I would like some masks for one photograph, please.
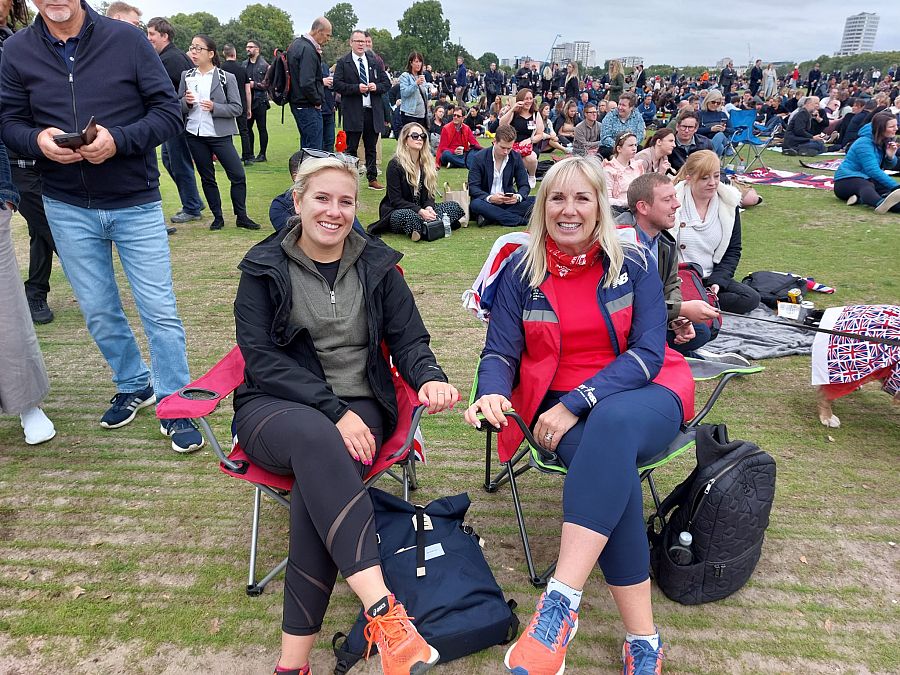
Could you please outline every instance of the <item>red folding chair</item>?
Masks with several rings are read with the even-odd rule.
[[[287,562],[287,556],[260,580],[256,580],[256,569],[261,497],[264,493],[286,509],[290,507],[289,494],[294,482],[293,477],[273,474],[253,464],[235,438],[231,452],[226,456],[207,419],[223,399],[233,392],[244,380],[244,359],[237,345],[230,352],[201,377],[161,401],[157,406],[157,417],[161,419],[190,418],[197,423],[219,460],[219,469],[230,476],[250,483],[255,487],[252,517],[249,571],[246,591],[249,596],[259,596],[268,583],[285,569]],[[417,394],[400,376],[395,367],[391,368],[398,406],[398,424],[393,434],[385,440],[375,461],[363,479],[367,487],[386,473],[402,484],[403,499],[408,501],[409,491],[418,488],[414,461],[424,461],[424,450],[418,430],[420,419],[425,407],[419,404]],[[390,362],[389,354],[383,344],[383,356]]]

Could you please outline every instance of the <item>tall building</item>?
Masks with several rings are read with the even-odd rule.
[[[585,67],[591,67],[590,58],[590,49],[591,43],[588,41],[575,41],[573,44],[573,60],[581,63]]]
[[[875,13],[862,12],[846,18],[841,45],[839,50],[834,54],[837,56],[850,55],[873,51],[875,38],[880,17]]]
[[[623,67],[627,69],[636,67],[638,65],[642,65],[644,60],[642,56],[623,56],[618,59],[622,64]]]

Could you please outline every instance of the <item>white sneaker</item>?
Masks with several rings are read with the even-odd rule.
[[[20,417],[21,424],[24,430],[26,443],[30,445],[35,445],[51,440],[56,434],[56,430],[52,422],[45,414],[40,407],[34,407],[21,414]]]
[[[900,189],[895,189],[886,196],[878,205],[875,209],[875,212],[879,214],[884,214],[889,212],[891,208],[900,202]]]
[[[725,364],[733,365],[741,367],[752,367],[751,362],[744,357],[736,353],[725,352],[723,353],[716,353],[700,348],[694,352],[703,359],[708,361]]]
[[[530,188],[534,189],[536,185],[536,177],[534,176],[529,176],[528,180]]]
[[[857,195],[851,195],[846,201],[847,206],[852,206],[856,204],[858,200],[859,199]]]

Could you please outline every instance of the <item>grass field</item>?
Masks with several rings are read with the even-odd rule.
[[[260,598],[244,595],[252,489],[220,474],[208,449],[186,457],[171,452],[148,411],[120,431],[102,431],[97,422],[114,392],[108,368],[89,336],[58,262],[54,267],[50,300],[57,321],[37,328],[53,388],[45,407],[58,428],[58,438],[42,446],[25,447],[17,418],[0,419],[0,673],[270,673],[277,657],[283,585],[277,579]],[[666,673],[886,673],[900,670],[900,527],[897,522],[900,409],[874,386],[836,404],[843,427],[828,431],[817,422],[808,356],[765,361],[765,373],[730,385],[710,419],[728,423],[732,437],[754,440],[778,460],[777,496],[761,561],[747,587],[722,602],[695,607],[673,604],[654,588],[655,613],[667,646]],[[900,219],[846,206],[824,191],[761,187],[766,203],[744,213],[744,251],[740,274],[768,268],[803,273],[839,289],[834,296],[814,295],[817,306],[880,302],[900,304]],[[268,202],[289,186],[286,163],[298,140],[292,119],[282,126],[272,110],[269,163],[248,168],[250,215],[265,226],[258,234],[228,227],[211,233],[204,222],[181,226],[171,242],[176,291],[187,336],[192,375],[199,376],[233,345],[232,303],[238,279],[237,263],[251,245],[268,233]],[[433,347],[453,383],[467,393],[484,334],[482,325],[460,307],[460,293],[472,283],[499,228],[468,228],[438,242],[416,244],[395,235],[386,240],[406,255],[402,264],[433,338]],[[537,595],[527,580],[508,490],[489,495],[482,491],[482,437],[466,427],[458,411],[424,421],[430,461],[420,472],[419,502],[468,490],[473,501],[469,519],[487,542],[486,554],[507,596],[518,600],[520,618],[526,621]],[[623,630],[598,573],[587,585],[579,633],[569,652],[569,673],[616,673]],[[550,561],[559,543],[560,480],[531,473],[520,479],[538,560]],[[313,661],[314,673],[331,672],[330,637],[351,626],[358,606],[345,584],[337,587]],[[282,509],[265,503],[261,565],[272,564],[285,554],[289,521]],[[501,673],[503,648],[493,648],[435,672]],[[685,458],[657,472],[666,491],[691,469]],[[380,193],[362,189],[360,219],[365,225],[375,220]],[[27,233],[18,216],[12,225],[22,268],[27,263]],[[165,175],[163,191],[167,216],[179,207],[173,185]],[[463,170],[441,170],[440,180],[459,188],[466,177]],[[226,405],[211,420],[226,438],[231,414]],[[775,167],[799,168],[797,160],[766,153]],[[139,325],[123,276],[120,281],[134,327]],[[375,661],[357,668],[362,673],[380,672]],[[392,154],[394,141],[384,141],[384,165]]]

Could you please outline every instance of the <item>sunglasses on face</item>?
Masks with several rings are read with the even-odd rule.
[[[408,136],[410,139],[418,141],[419,140],[425,140],[426,136],[426,135],[421,133],[415,132],[411,132]]]
[[[335,158],[350,166],[357,166],[359,161],[357,157],[343,153],[328,152],[311,148],[302,148],[300,161],[301,165],[306,158],[322,159],[320,158]]]
[[[455,118],[462,118],[463,116],[462,114],[458,113],[454,113],[453,116]]]

